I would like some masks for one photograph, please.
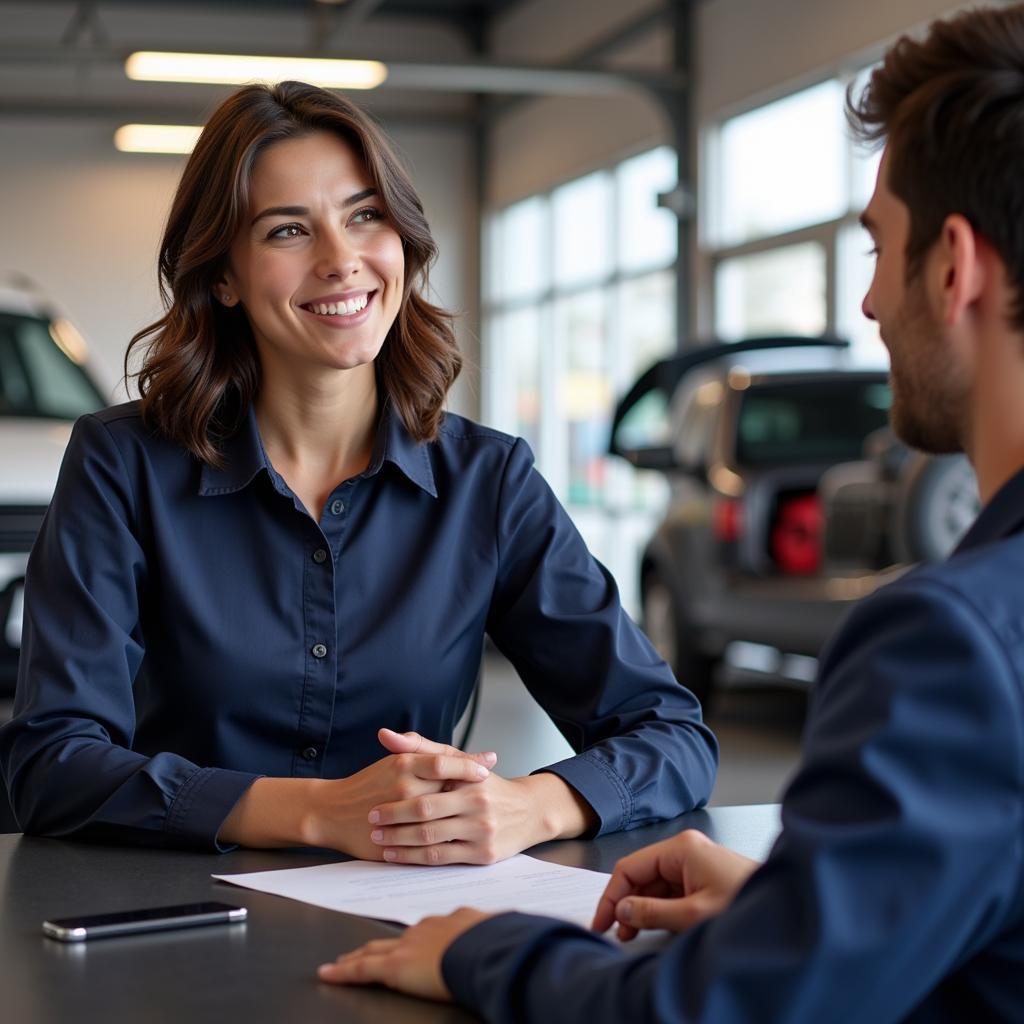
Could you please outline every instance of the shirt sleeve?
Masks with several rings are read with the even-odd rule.
[[[1024,789],[1024,709],[1013,663],[985,620],[963,597],[937,581],[897,583],[857,610],[824,663],[802,767],[783,801],[783,831],[769,857],[722,915],[675,939],[663,953],[635,959],[617,952],[579,929],[544,919],[510,915],[489,919],[454,942],[443,959],[444,976],[456,998],[491,1021],[545,1021],[555,1005],[562,1024],[649,1020],[730,1024],[753,1020],[784,1020],[791,1024],[902,1019],[940,985],[944,977],[993,943],[1020,912]]]
[[[18,823],[26,832],[133,843],[222,849],[215,840],[219,826],[256,775],[198,766],[172,752],[146,756],[131,749],[135,724],[133,686],[145,652],[139,610],[149,571],[139,533],[130,478],[123,459],[105,423],[92,415],[77,422],[63,460],[57,487],[29,561],[26,577],[23,638],[13,719],[0,730],[0,763]]]
[[[600,819],[597,835],[669,818],[705,804],[713,788],[718,758],[717,741],[702,720],[699,701],[681,685],[622,606],[611,574],[592,557],[561,504],[535,469],[529,447],[520,438],[512,448],[501,483],[497,529],[499,552],[498,576],[488,623],[490,636],[515,667],[526,686],[578,754],[541,770],[558,774],[588,801]]]

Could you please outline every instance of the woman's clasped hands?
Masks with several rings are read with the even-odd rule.
[[[422,865],[493,863],[546,838],[535,801],[535,779],[504,779],[492,771],[498,756],[492,752],[467,753],[449,745],[438,743],[413,732],[401,733],[381,728],[377,736],[389,754],[344,780],[324,780],[307,826],[311,844],[337,848],[363,859]]]

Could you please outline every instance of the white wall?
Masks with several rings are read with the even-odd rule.
[[[160,315],[156,277],[156,255],[164,222],[183,164],[182,158],[118,153],[113,147],[110,126],[90,121],[0,119],[0,270],[18,270],[34,279],[84,334],[96,357],[105,384],[113,389],[120,376],[124,351],[131,334]],[[475,317],[476,219],[468,136],[461,128],[435,127],[394,131],[394,138],[413,173],[442,254],[431,280],[438,298],[445,305]],[[471,404],[476,385],[469,379],[453,398],[453,407],[476,413]],[[465,343],[471,367],[478,361],[473,323],[464,324]]]

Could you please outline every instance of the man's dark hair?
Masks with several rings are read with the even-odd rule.
[[[998,252],[1018,293],[1013,314],[1014,326],[1024,329],[1024,4],[1016,3],[1005,7],[976,9],[933,24],[923,41],[903,36],[891,48],[859,97],[847,94],[847,115],[854,133],[864,141],[888,140],[888,187],[909,209],[910,227],[906,253],[908,278],[915,276],[948,215],[958,212]]]

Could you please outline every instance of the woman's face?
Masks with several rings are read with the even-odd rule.
[[[248,216],[229,250],[228,267],[214,294],[227,305],[241,303],[250,322],[265,371],[274,364],[291,369],[347,370],[373,363],[400,308],[404,280],[404,256],[401,238],[389,220],[362,162],[352,147],[333,133],[319,132],[271,144],[257,159],[252,175]]]

